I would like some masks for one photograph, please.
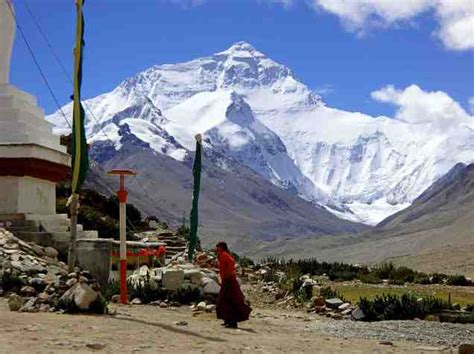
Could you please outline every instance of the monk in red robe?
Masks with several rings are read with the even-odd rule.
[[[217,318],[224,320],[224,326],[231,328],[237,328],[237,323],[248,320],[250,315],[251,309],[246,303],[235,273],[235,262],[225,242],[219,242],[216,246],[218,257],[220,281],[221,285],[216,308]]]

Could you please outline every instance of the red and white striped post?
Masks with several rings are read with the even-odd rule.
[[[135,171],[123,169],[113,169],[107,173],[113,175],[119,175],[120,179],[120,187],[117,192],[117,196],[119,201],[119,219],[120,241],[120,301],[123,305],[128,303],[127,284],[127,255],[126,232],[126,205],[128,193],[125,189],[125,176],[136,175]]]

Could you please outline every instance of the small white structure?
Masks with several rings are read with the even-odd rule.
[[[54,215],[56,211],[56,199],[55,186],[57,182],[66,178],[70,159],[65,147],[60,145],[60,138],[52,133],[52,125],[44,119],[44,113],[37,105],[36,98],[16,88],[9,83],[10,64],[15,32],[15,20],[13,14],[13,4],[8,0],[0,0],[0,214],[27,214]]]

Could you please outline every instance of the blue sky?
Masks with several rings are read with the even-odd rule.
[[[434,34],[439,24],[432,10],[421,13],[407,20],[366,29],[349,29],[343,18],[322,8],[316,9],[308,5],[309,0],[210,0],[206,1],[156,0],[88,0],[85,5],[86,27],[86,56],[84,66],[83,96],[89,98],[113,89],[125,78],[155,64],[182,62],[223,50],[236,41],[246,40],[273,59],[291,68],[300,79],[311,88],[322,93],[324,99],[330,106],[352,111],[359,111],[373,115],[393,114],[395,107],[373,100],[369,93],[389,84],[402,89],[414,83],[427,91],[441,90],[447,93],[467,109],[469,98],[474,96],[474,52],[470,50],[452,50]],[[61,104],[68,103],[72,87],[52,56],[25,7],[26,1],[67,70],[71,71],[75,21],[74,0],[14,0],[18,19]],[[57,109],[45,86],[18,32],[17,34],[12,65],[11,81],[19,87],[39,97],[40,104],[49,114]]]

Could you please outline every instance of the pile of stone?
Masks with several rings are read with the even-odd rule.
[[[337,319],[351,319],[353,313],[356,309],[349,303],[345,302],[339,298],[335,298],[325,299],[321,297],[315,297],[310,301],[308,312],[323,315],[330,318]]]
[[[207,297],[211,298],[215,296],[219,293],[220,287],[217,281],[217,274],[214,270],[200,267],[190,263],[183,263],[173,262],[166,267],[154,268],[150,269],[145,265],[128,277],[129,284],[136,287],[147,284],[150,290],[155,291],[165,290],[169,293],[177,292],[181,290],[191,290],[198,289],[202,297]],[[141,303],[142,299],[135,300],[135,304]]]
[[[183,235],[177,235],[175,231],[169,230],[154,230],[152,231],[147,231],[135,234],[135,236],[143,242],[159,242],[164,244],[166,249],[166,259],[168,260],[177,259],[178,257],[182,257],[187,247],[187,242]]]
[[[4,229],[0,228],[0,296],[9,296],[8,305],[12,311],[33,312],[43,312],[66,311],[73,308],[77,311],[89,311],[95,302],[101,299],[99,285],[87,271],[75,267],[74,272],[69,273],[65,264],[57,260],[58,253],[56,249],[49,247],[42,247],[32,242],[27,243],[23,241]]]

